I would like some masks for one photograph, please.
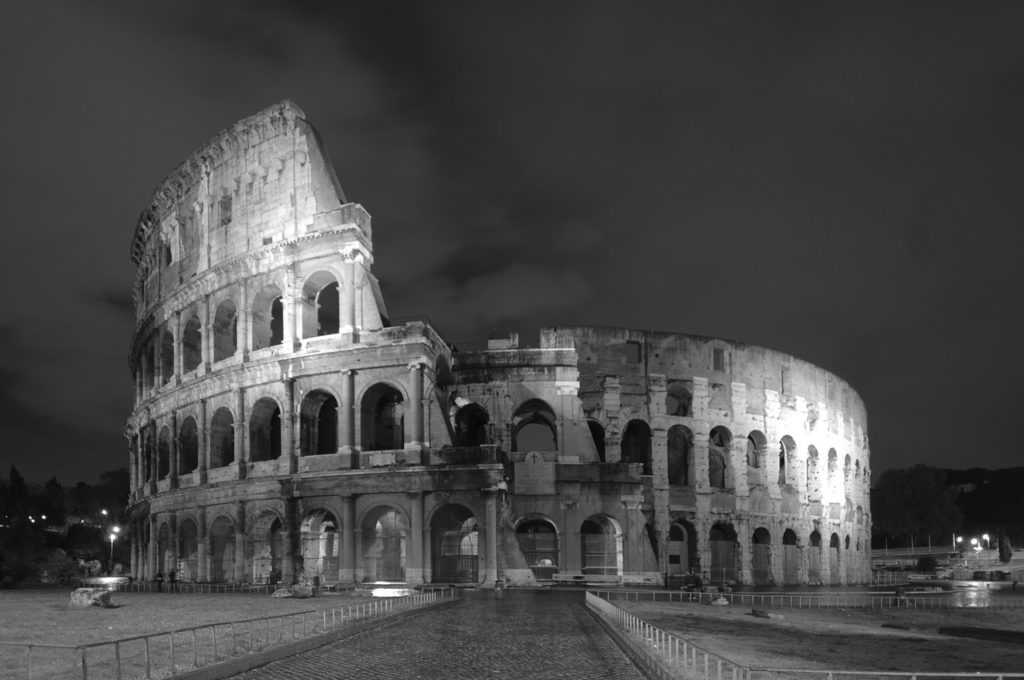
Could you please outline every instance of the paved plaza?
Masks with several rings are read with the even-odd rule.
[[[289,680],[365,678],[434,678],[478,680],[484,678],[608,678],[641,680],[643,676],[586,610],[582,592],[511,591],[498,594],[473,593],[453,605],[429,610],[392,625],[373,630],[233,676],[237,680]]]

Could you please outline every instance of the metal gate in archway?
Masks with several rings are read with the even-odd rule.
[[[730,525],[715,525],[710,532],[709,541],[711,556],[710,579],[716,582],[733,582],[737,580],[736,533]]]
[[[796,532],[788,528],[784,533],[783,538],[783,549],[782,553],[783,561],[783,584],[788,585],[799,584],[800,557],[800,548],[797,544]]]
[[[752,578],[755,585],[768,585],[772,583],[771,567],[770,536],[769,532],[763,528],[758,528],[754,533],[751,549],[752,559]]]
[[[829,552],[830,584],[837,584],[841,583],[840,573],[840,552],[838,546],[831,546]]]
[[[478,521],[466,507],[452,504],[441,508],[431,521],[431,532],[435,539],[434,552],[435,558],[433,578],[434,582],[451,583],[474,583],[478,582],[479,538]]]

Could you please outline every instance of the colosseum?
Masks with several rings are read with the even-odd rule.
[[[540,329],[538,347],[523,347],[515,334],[458,350],[424,321],[391,321],[374,274],[371,215],[345,196],[316,131],[296,104],[285,101],[238,122],[195,151],[159,185],[136,227],[131,245],[136,321],[130,352],[136,402],[127,424],[132,486],[129,503],[132,576],[145,580],[174,569],[182,581],[262,584],[308,582],[341,587],[368,582],[530,585],[568,583],[677,585],[690,573],[710,582],[761,585],[862,583],[870,577],[869,453],[864,403],[847,383],[825,370],[780,352],[717,338],[611,328],[558,327]]]

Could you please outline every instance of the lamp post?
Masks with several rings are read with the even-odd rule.
[[[109,534],[110,546],[110,551],[109,566],[108,570],[111,576],[113,573],[113,552],[114,542],[117,537],[121,527],[114,525],[116,526],[111,527],[111,530]]]

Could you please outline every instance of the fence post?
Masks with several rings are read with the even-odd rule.
[[[175,656],[174,639],[174,635],[172,631],[169,635],[170,661],[170,666],[171,674],[173,677],[175,670]]]
[[[117,680],[121,680],[122,676],[121,672],[120,651],[120,641],[115,641],[114,645],[115,659],[115,673]]]
[[[151,679],[151,671],[150,648],[150,639],[148,636],[144,638],[145,642],[145,664],[146,674],[145,676],[147,680]]]
[[[196,628],[193,628],[191,632],[193,651],[193,668],[198,668],[198,652],[197,637]]]

